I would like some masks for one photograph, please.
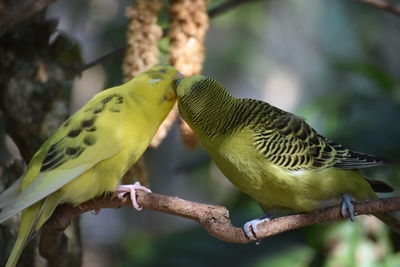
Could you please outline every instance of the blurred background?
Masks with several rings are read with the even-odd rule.
[[[210,20],[206,44],[206,56],[203,73],[220,81],[237,97],[260,99],[305,118],[310,125],[325,136],[355,150],[400,161],[400,17],[357,1],[331,0],[267,0],[243,4]],[[145,210],[139,212],[127,207],[114,210],[103,209],[99,215],[87,213],[80,217],[85,267],[126,266],[320,266],[400,266],[400,237],[370,215],[357,217],[355,222],[345,221],[321,224],[285,233],[263,240],[259,245],[253,244],[242,245],[223,242],[212,237],[196,223],[183,218]],[[262,211],[254,201],[234,188],[219,171],[202,148],[189,150],[181,143],[178,125],[174,126],[158,149],[149,149],[145,154],[152,192],[204,203],[224,205],[229,209],[235,226],[239,226],[249,220],[262,215]],[[80,49],[83,62],[90,62],[124,45],[127,28],[125,9],[133,2],[126,0],[115,1],[101,0],[58,0],[47,9],[46,18],[58,20],[57,32],[73,40]],[[68,110],[72,114],[98,91],[122,83],[122,54],[84,71],[81,75],[66,78],[63,83],[69,102]],[[367,176],[387,182],[396,189],[393,195],[398,195],[400,186],[400,166],[388,166],[364,171]],[[2,127],[2,164],[20,155]],[[167,25],[167,15],[162,12],[159,19],[161,25]],[[161,61],[165,60],[164,39],[161,43]],[[224,1],[212,0],[209,4],[210,8]],[[391,2],[400,5],[400,0]]]

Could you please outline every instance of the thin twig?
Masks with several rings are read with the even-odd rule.
[[[382,9],[388,12],[397,16],[400,16],[400,6],[394,4],[381,0],[356,0],[373,6],[377,8]]]
[[[209,17],[212,18],[219,15],[224,13],[228,11],[237,7],[242,4],[246,4],[251,2],[260,1],[258,0],[232,0],[223,3],[209,10],[208,13]]]
[[[124,54],[126,49],[126,45],[125,45],[102,56],[86,64],[73,68],[73,74],[78,75],[82,73],[82,72],[95,66],[102,63],[112,59],[116,57],[122,57]]]

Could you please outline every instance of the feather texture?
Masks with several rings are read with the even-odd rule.
[[[304,212],[330,205],[339,204],[341,200],[341,195],[346,194],[357,200],[376,198],[372,185],[381,191],[390,191],[391,187],[383,183],[364,179],[359,169],[368,167],[379,166],[391,162],[382,158],[353,151],[326,138],[319,134],[302,119],[292,114],[258,100],[235,98],[220,84],[216,80],[198,75],[194,75],[183,79],[177,88],[178,106],[183,118],[194,131],[219,168],[230,181],[241,190],[252,197],[266,210],[282,211],[287,210]]]
[[[15,186],[21,192],[13,199],[0,196],[6,203],[0,214],[0,222],[3,222],[12,216],[22,211],[20,228],[18,238],[7,264],[7,267],[15,266],[26,240],[45,223],[59,203],[79,204],[92,198],[114,190],[124,174],[129,168],[142,154],[148,146],[158,127],[172,108],[176,98],[176,82],[181,76],[175,68],[166,66],[158,66],[140,74],[130,81],[120,86],[104,90],[95,96],[77,112],[64,122],[58,129],[41,147],[31,160],[21,182]]]

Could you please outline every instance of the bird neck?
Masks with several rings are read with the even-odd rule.
[[[237,99],[230,95],[228,91],[222,86],[216,83],[217,84],[208,85],[203,88],[197,88],[196,90],[192,90],[190,93],[179,99],[179,109],[183,117],[194,131],[204,137],[211,138],[221,135],[229,134],[236,126],[233,120],[229,119],[235,114],[235,106],[237,102]]]

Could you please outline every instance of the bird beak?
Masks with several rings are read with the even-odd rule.
[[[178,80],[179,78],[179,80],[183,78],[184,76],[184,75],[178,72],[178,74],[177,72],[173,78],[176,80]]]
[[[174,79],[176,87],[178,87],[179,84],[184,77],[184,75],[178,72],[174,77]]]
[[[184,77],[184,75],[178,72],[178,73],[175,74],[173,78],[173,84],[174,82],[173,86],[175,92],[177,88],[181,81]]]

